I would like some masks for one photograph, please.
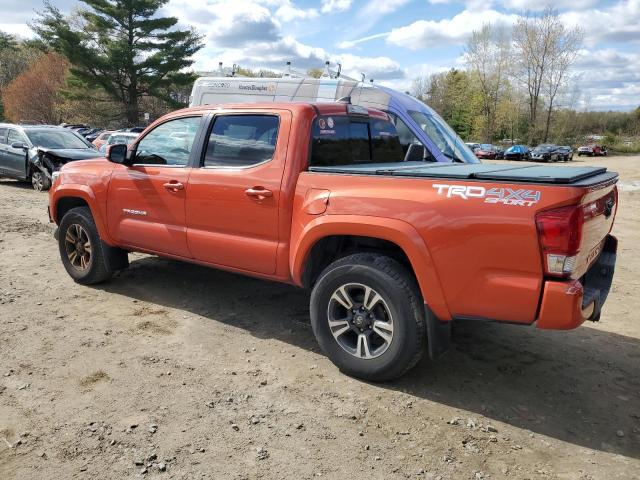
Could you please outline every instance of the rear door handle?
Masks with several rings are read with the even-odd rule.
[[[245,190],[245,195],[256,198],[259,200],[263,200],[266,198],[273,196],[273,192],[263,187],[253,187]]]
[[[176,181],[172,181],[170,182],[162,184],[164,188],[170,191],[176,191],[183,190],[185,186],[181,183]]]

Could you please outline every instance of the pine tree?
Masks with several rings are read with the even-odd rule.
[[[46,45],[67,57],[71,64],[71,74],[88,87],[102,89],[111,97],[125,105],[127,121],[131,126],[139,124],[139,99],[146,95],[162,99],[171,104],[179,104],[172,96],[172,89],[193,83],[194,75],[184,70],[193,64],[192,56],[202,47],[200,36],[192,30],[179,30],[176,26],[178,19],[174,17],[159,17],[158,12],[169,0],[81,0],[88,8],[81,8],[74,17],[66,17],[55,7],[47,1],[45,7],[32,27]]]

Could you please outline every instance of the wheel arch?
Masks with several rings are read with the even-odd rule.
[[[108,244],[112,244],[109,237],[107,227],[97,201],[94,194],[87,186],[81,185],[75,185],[69,186],[65,185],[57,188],[50,195],[50,214],[55,223],[59,225],[64,215],[73,208],[85,206],[90,209],[100,237],[104,241]]]
[[[294,283],[306,287],[310,287],[324,268],[330,263],[343,256],[361,251],[387,252],[390,256],[405,264],[416,280],[424,300],[440,320],[450,320],[451,316],[429,251],[422,238],[413,226],[401,220],[376,217],[344,215],[326,215],[315,219],[304,227],[297,237],[292,239],[292,248],[290,252],[291,275]]]

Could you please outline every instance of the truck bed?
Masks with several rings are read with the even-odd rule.
[[[551,184],[560,186],[583,187],[609,181],[617,177],[617,173],[607,171],[606,167],[587,167],[532,165],[469,164],[444,164],[440,163],[426,164],[422,162],[407,162],[407,164],[390,163],[386,164],[368,164],[334,167],[312,167],[308,170],[313,172],[347,174],[395,176],[419,178],[442,178],[460,180],[471,180],[494,181],[514,183]]]

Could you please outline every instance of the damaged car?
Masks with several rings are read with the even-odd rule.
[[[0,177],[7,177],[30,182],[35,190],[42,191],[48,190],[51,185],[53,173],[59,170],[62,165],[71,161],[102,157],[94,146],[77,133],[69,129],[55,126],[0,124]]]

